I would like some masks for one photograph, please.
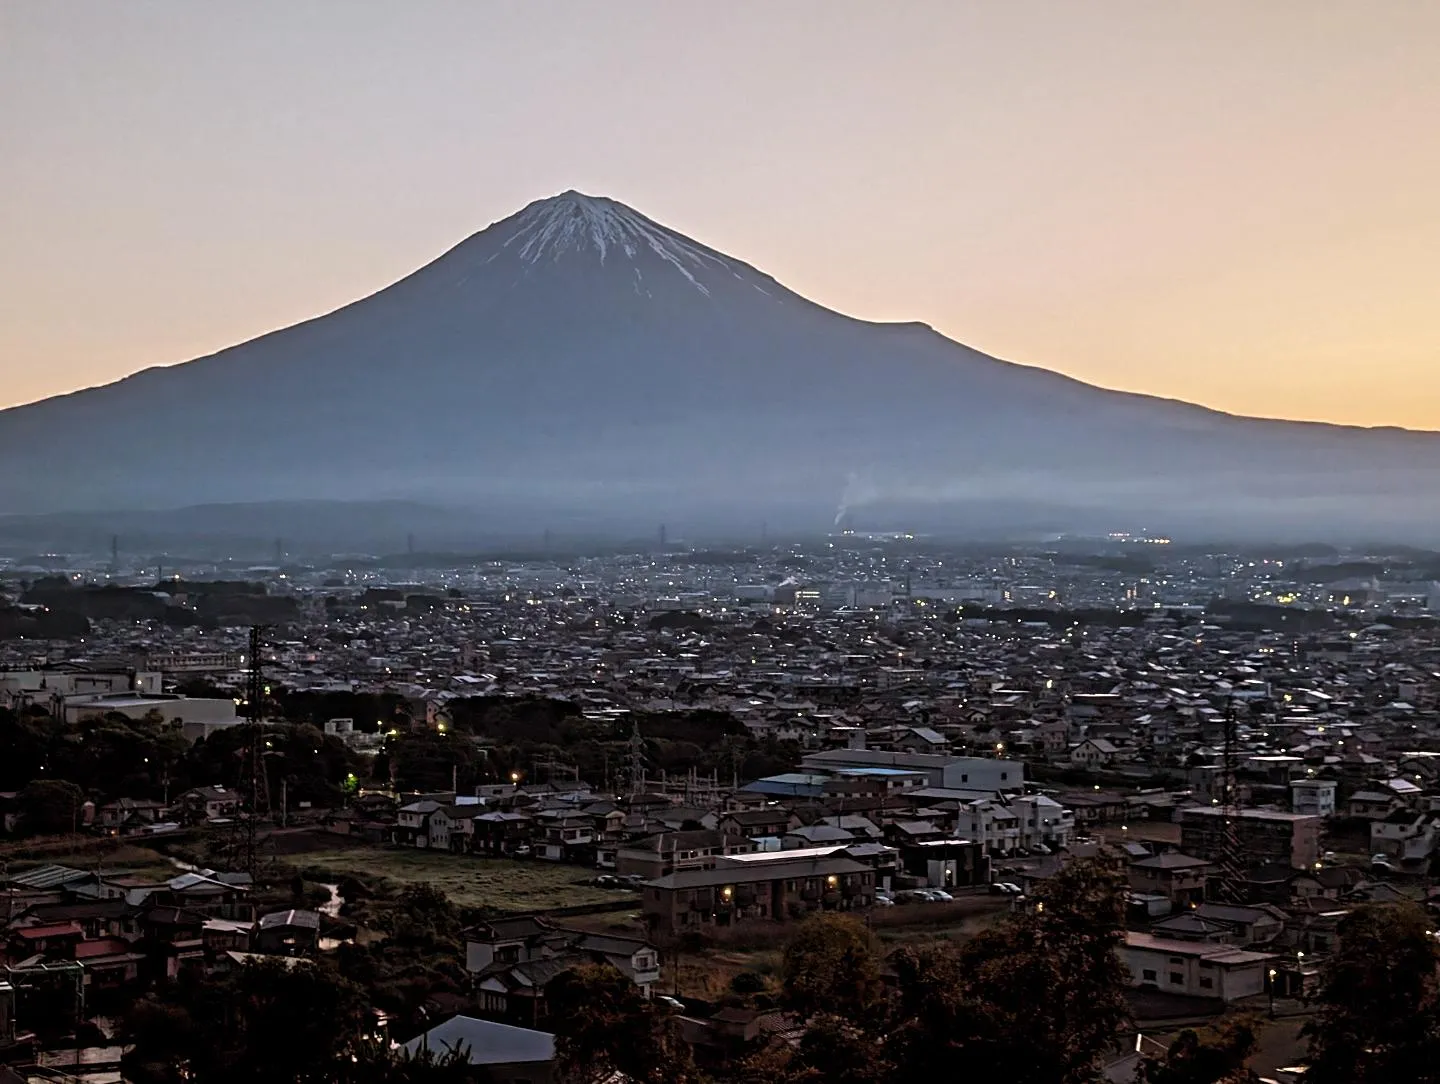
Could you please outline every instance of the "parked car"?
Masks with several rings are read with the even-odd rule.
[[[684,1004],[674,997],[662,994],[660,995],[655,995],[654,1000],[661,1008],[667,1011],[677,1013],[684,1011]]]
[[[895,900],[888,896],[877,895],[874,899],[874,905],[880,907],[891,907],[895,906]]]
[[[606,874],[602,874],[592,879],[590,883],[593,887],[604,888],[616,888],[619,884],[618,880],[614,875]]]
[[[943,889],[933,888],[925,891],[934,902],[940,902],[953,901],[953,895]]]

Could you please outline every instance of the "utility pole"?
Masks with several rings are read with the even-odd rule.
[[[265,689],[263,670],[264,633],[268,626],[255,625],[250,628],[247,682],[247,718],[250,725],[248,809],[244,844],[246,867],[253,880],[256,874],[257,858],[257,835],[262,784],[265,780],[263,762],[263,732]],[[266,786],[267,802],[268,806],[268,786]]]

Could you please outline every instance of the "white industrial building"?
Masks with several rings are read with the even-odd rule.
[[[217,730],[236,725],[243,721],[238,717],[234,699],[191,698],[171,694],[123,692],[67,699],[64,705],[64,720],[70,724],[115,713],[134,720],[142,720],[154,714],[167,724],[179,724],[185,737],[192,742],[208,736]]]

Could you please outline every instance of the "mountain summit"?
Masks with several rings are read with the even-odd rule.
[[[708,297],[711,291],[706,280],[715,275],[745,279],[739,268],[755,275],[753,268],[729,261],[718,253],[664,227],[619,202],[603,197],[586,196],[573,190],[531,204],[514,217],[492,227],[504,248],[529,267],[568,258],[598,258],[602,266],[608,259],[628,262],[634,272],[636,293],[647,291],[637,262],[657,258],[671,273],[681,275],[692,287]]]
[[[751,266],[659,224],[620,202],[570,191],[532,203],[378,293],[321,317],[185,364],[147,370],[110,385],[0,412],[0,512],[165,508],[202,503],[330,499],[417,499],[476,510],[499,530],[563,522],[632,527],[666,521],[697,531],[759,526],[825,529],[844,511],[872,524],[980,530],[1155,527],[1213,534],[1417,533],[1428,530],[1440,493],[1440,435],[1239,418],[1176,402],[1098,389],[1060,375],[987,357],[917,324],[877,324],[849,318],[807,301]]]

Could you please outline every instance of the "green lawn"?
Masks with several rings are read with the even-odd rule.
[[[466,907],[490,907],[514,913],[635,898],[620,891],[591,887],[587,882],[596,874],[578,867],[538,861],[520,861],[407,849],[355,846],[291,855],[289,859],[298,867],[322,869],[333,874],[353,876],[363,881],[369,876],[382,876],[399,883],[428,883],[445,892],[456,905]]]

